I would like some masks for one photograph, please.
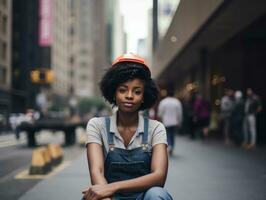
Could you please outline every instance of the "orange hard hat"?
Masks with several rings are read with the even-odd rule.
[[[116,65],[117,63],[126,62],[133,62],[142,64],[147,71],[148,71],[150,75],[151,74],[150,70],[145,61],[144,58],[141,57],[135,54],[131,53],[128,53],[124,54],[115,59],[112,63],[112,66]]]

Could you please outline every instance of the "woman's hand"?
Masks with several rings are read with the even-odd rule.
[[[115,191],[113,186],[109,184],[104,184],[100,185],[94,185],[83,191],[81,192],[85,195],[82,197],[86,200],[103,200],[101,199],[107,200],[111,200],[111,196],[113,195]]]

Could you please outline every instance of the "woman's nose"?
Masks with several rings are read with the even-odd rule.
[[[133,94],[130,90],[128,93],[127,91],[126,97],[131,99],[132,97],[133,99]]]

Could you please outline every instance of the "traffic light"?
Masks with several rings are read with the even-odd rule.
[[[32,70],[34,71],[31,71],[31,81],[34,83],[38,83],[40,80],[40,71],[36,70]]]
[[[45,79],[47,83],[52,83],[54,80],[54,74],[53,70],[47,70],[46,73],[46,78]]]
[[[53,82],[54,80],[54,74],[53,70],[49,69],[45,69],[41,68],[41,69],[31,71],[31,80],[33,83],[44,84],[49,84]]]

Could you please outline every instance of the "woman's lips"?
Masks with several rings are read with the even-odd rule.
[[[135,105],[133,103],[129,102],[125,102],[122,104],[126,107],[133,107]]]

